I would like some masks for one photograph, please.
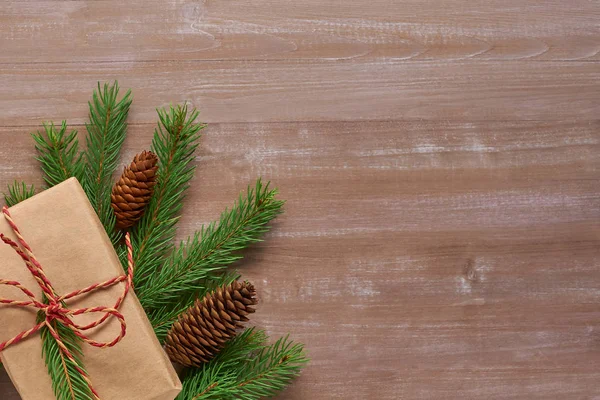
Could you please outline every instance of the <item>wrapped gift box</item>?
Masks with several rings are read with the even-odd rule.
[[[77,180],[70,179],[12,207],[9,211],[58,294],[62,295],[124,274],[121,264],[102,225]],[[102,349],[83,344],[84,364],[96,389],[103,400],[173,400],[182,388],[176,373],[164,352],[135,294],[130,291],[119,310],[125,316],[128,334],[116,346]],[[23,400],[46,400],[54,398],[51,383],[43,357],[41,337],[39,333],[4,350],[0,358]],[[18,281],[41,297],[41,291],[22,260],[11,247],[0,243],[0,278]],[[36,311],[32,308],[21,308],[2,305],[0,309],[0,342],[36,325]],[[123,282],[109,288],[96,291],[67,302],[70,309],[97,306],[112,307],[123,291]],[[112,316],[102,325],[87,331],[86,335],[97,341],[110,341],[118,334],[121,324]],[[17,289],[0,285],[0,297],[27,300],[26,296]],[[14,239],[14,235],[4,217],[0,215],[0,232]],[[99,318],[99,314],[75,316],[77,323],[90,322]]]

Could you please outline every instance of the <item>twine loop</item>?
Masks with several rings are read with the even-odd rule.
[[[1,211],[17,238],[17,243],[0,233],[0,239],[12,248],[22,259],[43,293],[43,297],[40,302],[33,292],[16,281],[0,279],[0,284],[14,287],[22,291],[30,300],[28,301],[0,298],[0,304],[4,304],[18,307],[32,307],[45,315],[44,319],[31,328],[23,331],[12,338],[0,344],[0,352],[12,345],[16,344],[39,331],[42,327],[46,327],[57,343],[62,354],[72,362],[75,368],[83,377],[95,399],[100,399],[88,375],[66,346],[55,328],[53,322],[58,321],[68,328],[78,337],[91,346],[102,348],[111,347],[120,342],[126,334],[126,325],[124,317],[118,310],[132,286],[134,265],[133,260],[133,252],[129,232],[125,237],[125,243],[127,248],[128,264],[127,274],[116,277],[61,296],[57,294],[39,262],[34,255],[11,216],[6,205]],[[66,301],[91,292],[113,286],[121,282],[125,282],[123,293],[117,300],[113,307],[102,306],[72,309],[66,305]],[[120,322],[120,331],[113,340],[105,342],[94,341],[82,332],[103,324],[111,316],[115,317]],[[95,313],[104,314],[100,318],[86,325],[82,325],[74,322],[70,317],[89,313]]]

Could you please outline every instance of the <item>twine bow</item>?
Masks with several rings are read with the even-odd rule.
[[[124,237],[128,253],[128,269],[126,275],[119,276],[61,296],[57,294],[39,262],[34,255],[30,247],[21,234],[11,216],[6,205],[1,211],[17,238],[17,243],[0,233],[0,239],[6,244],[12,247],[23,260],[26,266],[35,279],[47,300],[47,304],[38,300],[32,292],[18,282],[0,279],[0,285],[12,286],[20,290],[29,297],[30,301],[23,301],[0,298],[0,303],[20,307],[31,307],[46,315],[44,320],[31,328],[19,333],[11,339],[0,344],[0,352],[12,345],[16,344],[37,332],[45,326],[54,338],[62,353],[74,364],[75,368],[82,376],[95,398],[99,400],[99,395],[93,387],[90,378],[66,346],[53,325],[52,321],[59,321],[72,331],[77,336],[90,345],[101,348],[112,347],[122,340],[126,333],[126,325],[124,317],[118,310],[132,286],[133,272],[134,267],[131,242],[129,233]],[[103,306],[75,309],[70,309],[65,305],[65,301],[94,291],[112,286],[121,282],[125,282],[124,291],[112,308]],[[121,328],[119,333],[112,341],[100,342],[91,339],[82,332],[103,324],[110,316],[114,316],[119,321]],[[86,325],[78,324],[71,320],[72,316],[90,313],[104,313],[102,317]]]

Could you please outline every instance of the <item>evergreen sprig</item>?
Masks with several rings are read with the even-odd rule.
[[[303,345],[299,343],[295,343],[289,339],[289,335],[279,339],[273,344],[259,351],[254,357],[249,359],[244,365],[244,369],[240,375],[236,387],[227,394],[220,398],[240,399],[247,400],[255,400],[264,397],[270,397],[286,387],[294,378],[298,376],[302,368],[308,361]]]
[[[115,217],[110,205],[110,194],[112,187],[112,176],[118,164],[120,151],[126,135],[127,127],[126,121],[131,103],[131,91],[127,91],[125,95],[119,100],[119,83],[115,81],[111,86],[107,82],[102,88],[99,82],[98,87],[93,93],[92,99],[89,103],[89,122],[85,125],[88,132],[86,139],[87,150],[84,152],[85,172],[81,183],[88,197],[114,244],[119,243],[120,235],[114,233]]]
[[[194,159],[194,152],[199,144],[200,132],[204,125],[196,122],[199,113],[194,109],[189,112],[188,107],[184,106],[171,107],[167,110],[157,110],[160,121],[153,138],[152,151],[158,156],[159,162],[158,177],[153,196],[144,215],[132,231],[132,238],[134,249],[134,260],[137,267],[134,285],[140,293],[147,289],[149,280],[161,268],[165,258],[173,248],[173,241],[176,231],[176,225],[189,182],[193,176],[195,167],[192,163]]]
[[[284,202],[276,199],[277,189],[269,189],[269,184],[264,185],[259,178],[253,190],[249,187],[246,196],[241,195],[232,208],[222,213],[218,224],[213,222],[202,229],[172,252],[171,256],[164,261],[164,266],[148,277],[143,287],[137,287],[137,292],[144,308],[149,310],[167,307],[177,302],[182,298],[205,288],[205,281],[215,277],[226,267],[242,257],[239,251],[260,240],[263,233],[269,230],[268,223],[281,213]]]
[[[44,131],[38,131],[32,134],[38,154],[37,160],[40,162],[46,185],[51,187],[71,177],[77,177],[80,181],[83,179],[84,167],[82,156],[79,152],[79,143],[76,130],[67,131],[67,122],[63,120],[59,130],[53,123],[43,125]]]
[[[75,367],[75,364],[63,354],[56,340],[50,333],[47,327],[43,327],[40,331],[44,356],[48,372],[51,378],[53,391],[57,400],[94,400],[94,397],[83,377]],[[81,347],[82,341],[71,330],[58,321],[53,321],[53,326],[61,338],[63,342],[81,368],[85,370],[82,363],[83,356]],[[46,316],[41,313],[38,317],[38,322]]]
[[[87,150],[80,154],[76,130],[67,133],[66,121],[62,122],[61,128],[57,130],[53,124],[44,124],[44,131],[33,134],[45,181],[48,186],[53,186],[73,176],[78,178],[114,244],[119,244],[120,234],[114,230],[115,218],[110,205],[110,194],[112,186],[112,175],[116,168],[122,144],[125,138],[127,125],[126,120],[131,102],[130,90],[118,101],[119,85],[115,82],[111,85],[105,84],[103,88],[98,83],[98,90],[93,92],[92,100],[89,104],[89,121],[86,125],[88,133],[86,140]],[[44,328],[41,332],[43,344],[43,351],[49,373],[52,379],[54,392],[58,400],[89,400],[94,399],[85,381],[72,362],[62,354],[53,336]],[[55,327],[69,350],[73,354],[80,366],[83,366],[82,361],[81,342],[73,332],[57,321]]]
[[[207,394],[218,386],[224,387],[233,386],[237,382],[239,373],[242,369],[241,366],[247,360],[249,356],[263,349],[267,340],[267,336],[264,331],[251,328],[244,331],[229,341],[217,356],[212,360],[198,368],[191,368],[184,372],[183,386],[183,390],[175,400],[188,400],[197,399]]]
[[[271,397],[284,388],[297,376],[304,365],[308,361],[302,345],[291,341],[288,337],[281,338],[271,345],[265,345],[266,337],[265,332],[249,329],[228,343],[227,347],[213,360],[199,368],[190,370],[183,380],[183,389],[176,400],[214,400],[218,399],[229,400],[255,400],[265,397]]]
[[[35,189],[33,185],[29,186],[24,182],[19,182],[15,181],[14,183],[8,186],[8,192],[4,194],[5,203],[9,207],[11,207],[31,197],[35,194]]]

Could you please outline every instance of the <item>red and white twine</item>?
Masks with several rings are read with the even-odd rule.
[[[70,360],[86,382],[95,399],[100,400],[99,396],[92,384],[89,376],[68,349],[53,325],[52,321],[58,321],[73,331],[74,334],[90,345],[101,348],[112,347],[122,340],[126,333],[126,325],[124,317],[118,310],[132,286],[133,272],[134,268],[132,247],[129,233],[126,234],[125,239],[128,255],[128,267],[127,274],[113,278],[101,283],[94,284],[86,288],[60,296],[56,292],[41,265],[34,255],[31,248],[21,234],[10,214],[8,208],[4,206],[2,213],[17,238],[17,243],[0,233],[0,239],[6,244],[12,247],[22,259],[48,301],[48,305],[39,301],[31,291],[16,281],[0,279],[0,285],[12,286],[20,290],[29,297],[30,301],[23,301],[0,298],[0,303],[20,307],[32,307],[45,314],[45,319],[31,328],[0,344],[0,352],[12,345],[16,344],[37,332],[45,326],[56,341],[63,355]],[[124,291],[112,308],[103,306],[75,309],[71,309],[65,306],[65,301],[90,292],[112,286],[121,282],[125,282]],[[114,316],[120,323],[120,332],[111,342],[98,342],[81,333],[105,322],[110,316]],[[72,321],[70,317],[89,313],[104,313],[102,317],[95,321],[86,325],[81,325]]]

